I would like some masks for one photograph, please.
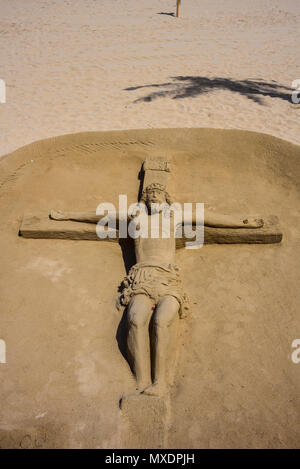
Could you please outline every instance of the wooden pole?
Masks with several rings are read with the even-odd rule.
[[[179,15],[179,8],[180,0],[177,0],[176,16],[177,18]]]

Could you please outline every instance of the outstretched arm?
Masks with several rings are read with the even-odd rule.
[[[210,227],[221,228],[245,228],[250,229],[259,228],[263,227],[264,223],[263,219],[258,217],[252,216],[244,217],[236,215],[227,215],[219,214],[207,209],[204,209],[204,226]],[[201,218],[196,219],[196,214],[194,213],[190,215],[191,219],[187,219],[186,214],[184,216],[184,224],[195,224],[201,220]]]
[[[209,227],[224,228],[246,228],[250,229],[259,228],[263,227],[264,223],[262,218],[250,216],[250,217],[245,216],[245,217],[218,214],[213,212],[209,210],[204,210],[204,225]]]
[[[103,217],[108,217],[108,225],[111,221],[115,226],[119,226],[119,221],[123,213],[117,213],[113,212],[113,214],[106,213],[105,215],[101,214],[96,214],[96,212],[65,212],[57,210],[51,210],[49,215],[50,219],[61,221],[64,220],[89,223],[97,224]],[[125,216],[127,219],[127,214],[125,214],[122,218],[123,220]]]
[[[101,220],[102,219],[104,215],[97,215],[96,212],[65,212],[58,210],[51,210],[50,213],[49,217],[54,220],[67,220],[76,221],[80,222],[93,223],[97,224],[99,220]]]

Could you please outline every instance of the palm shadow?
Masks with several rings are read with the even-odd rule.
[[[170,79],[174,80],[164,83],[157,83],[125,88],[126,91],[133,91],[141,89],[154,88],[154,90],[145,96],[135,100],[134,103],[146,102],[150,102],[156,99],[167,97],[174,99],[194,98],[202,94],[208,93],[215,90],[228,90],[246,97],[251,100],[262,105],[266,105],[261,97],[268,97],[280,99],[286,101],[290,101],[291,97],[291,89],[272,80],[269,82],[259,79],[235,80],[231,78],[215,77],[217,78],[209,78],[201,76],[177,76]]]

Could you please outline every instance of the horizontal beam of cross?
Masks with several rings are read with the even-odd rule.
[[[97,236],[95,224],[67,221],[58,221],[49,219],[48,215],[44,215],[38,216],[34,215],[30,215],[23,218],[19,231],[19,235],[25,238],[82,240],[103,241]],[[251,229],[215,228],[209,227],[205,227],[204,232],[204,244],[262,244],[279,243],[282,239],[282,235],[276,217],[269,217],[265,222],[263,228]],[[186,241],[193,241],[192,239],[180,238],[176,238],[176,248],[179,249],[185,246]],[[103,240],[107,241],[118,242],[118,231],[115,229],[116,238],[107,238]]]

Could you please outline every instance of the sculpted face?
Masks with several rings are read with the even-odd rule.
[[[151,204],[162,204],[166,203],[166,196],[165,191],[155,188],[154,188],[147,191],[146,205],[149,212],[150,211],[151,213]]]

